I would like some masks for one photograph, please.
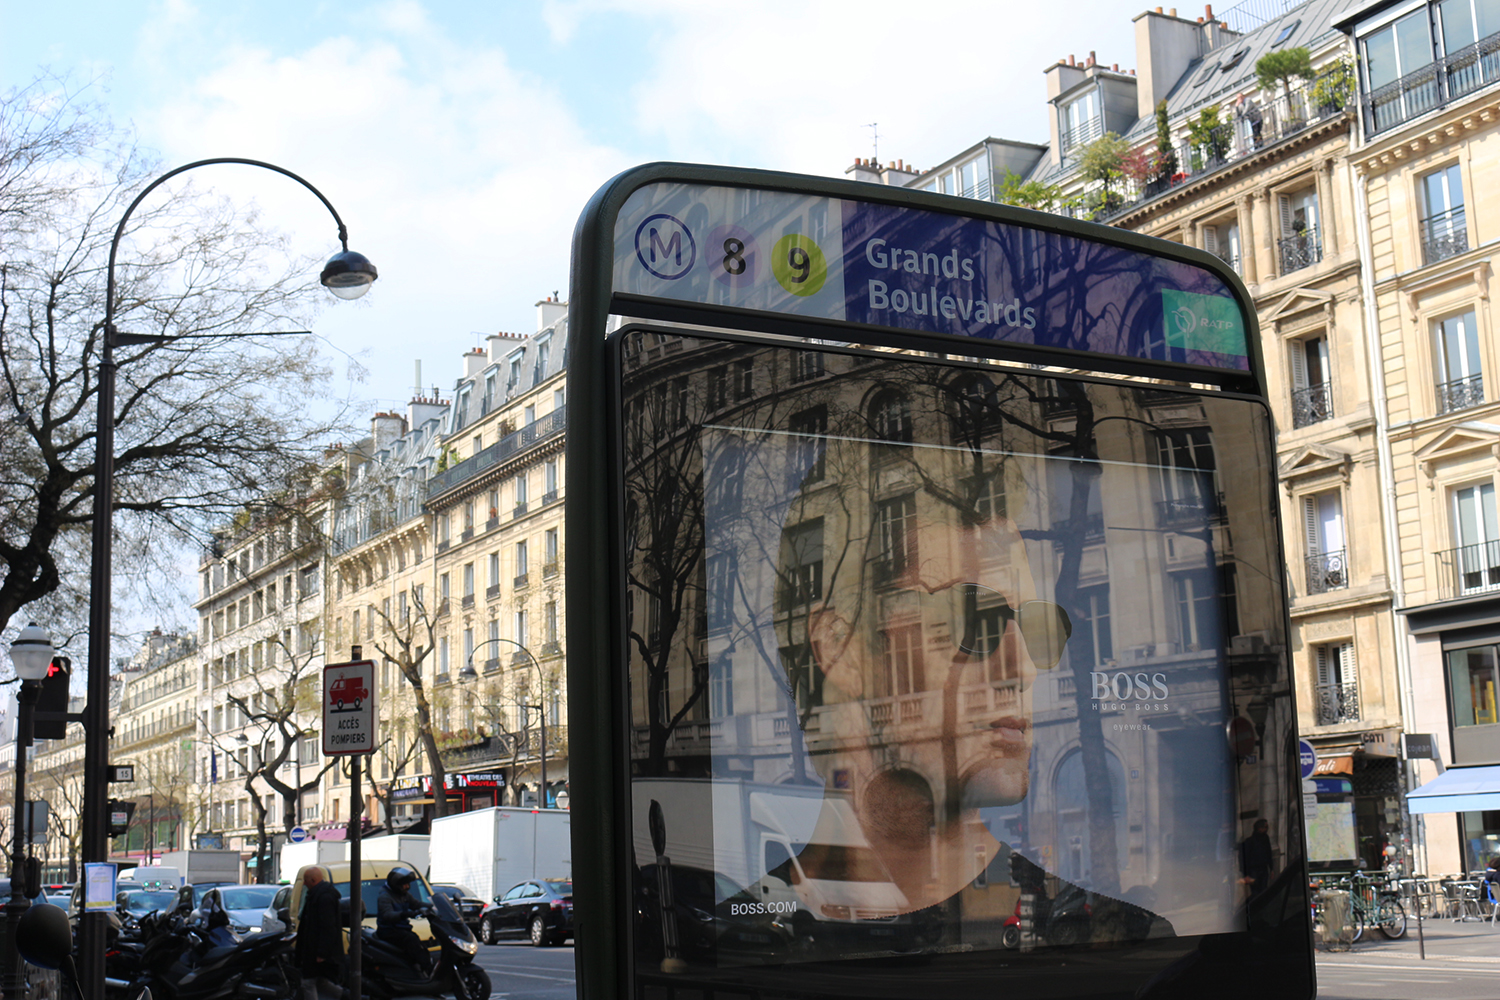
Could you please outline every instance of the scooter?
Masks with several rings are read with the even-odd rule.
[[[131,992],[147,986],[158,1000],[224,1000],[230,998],[261,1000],[292,997],[300,980],[294,969],[290,946],[295,933],[254,934],[241,938],[229,928],[229,915],[220,907],[209,908],[207,900],[204,907],[188,916],[180,913],[167,916],[140,956],[141,974],[130,986]]]
[[[392,998],[451,994],[461,1000],[488,1000],[492,987],[488,973],[473,962],[479,943],[447,896],[436,895],[426,914],[429,927],[439,946],[438,958],[429,974],[414,967],[401,950],[377,937],[371,929],[361,929],[361,960],[363,992],[373,1000],[388,1000]]]

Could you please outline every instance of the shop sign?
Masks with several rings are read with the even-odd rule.
[[[1400,743],[1398,730],[1392,729],[1364,732],[1361,737],[1363,751],[1367,756],[1386,757],[1394,758],[1399,756]]]

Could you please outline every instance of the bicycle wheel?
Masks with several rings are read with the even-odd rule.
[[[1351,944],[1359,942],[1363,934],[1365,926],[1365,915],[1362,906],[1354,905],[1351,909],[1350,916],[1353,932],[1351,938]]]
[[[1396,940],[1404,937],[1407,927],[1407,919],[1405,911],[1400,902],[1393,897],[1387,896],[1380,899],[1376,906],[1376,917],[1380,931],[1387,939]]]

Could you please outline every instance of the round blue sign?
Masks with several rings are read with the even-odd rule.
[[[1318,761],[1317,751],[1307,740],[1299,740],[1299,753],[1301,777],[1306,779],[1312,776]]]
[[[292,843],[300,843],[305,841],[308,836],[306,829],[300,826],[295,826],[288,831],[288,840]]]

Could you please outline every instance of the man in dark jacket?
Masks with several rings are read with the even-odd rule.
[[[1255,821],[1252,834],[1241,844],[1241,869],[1244,883],[1249,885],[1251,898],[1256,897],[1266,889],[1269,884],[1274,864],[1274,854],[1268,833],[1269,825],[1268,820],[1262,818]]]
[[[411,918],[424,913],[424,906],[410,893],[410,887],[417,877],[411,869],[398,865],[386,875],[386,888],[378,896],[376,937],[394,946],[403,952],[411,964],[427,976],[431,971],[431,957],[426,947],[410,925]]]
[[[304,1000],[318,1000],[320,992],[336,997],[340,995],[344,949],[339,911],[339,893],[327,880],[324,870],[317,866],[310,866],[303,872],[303,884],[305,888],[295,944],[295,952],[302,974]]]

